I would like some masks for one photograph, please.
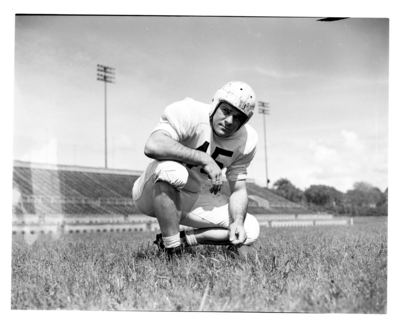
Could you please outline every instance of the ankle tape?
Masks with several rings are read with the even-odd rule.
[[[166,248],[176,247],[181,245],[181,243],[179,233],[178,233],[175,235],[167,237],[163,237],[163,241]]]
[[[194,234],[194,229],[189,229],[191,230],[185,230],[185,234],[187,243],[189,246],[194,246],[198,245],[197,241]]]

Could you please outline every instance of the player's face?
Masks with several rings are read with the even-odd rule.
[[[212,126],[214,131],[218,136],[223,137],[229,137],[241,126],[244,121],[244,114],[234,107],[226,102],[222,102],[218,107],[213,117],[212,122]]]

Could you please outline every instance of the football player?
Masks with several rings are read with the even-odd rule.
[[[215,93],[210,105],[188,98],[167,106],[158,124],[149,137],[144,148],[145,155],[154,159],[133,186],[133,201],[138,210],[143,214],[157,218],[162,233],[157,235],[155,243],[170,256],[180,255],[186,245],[192,246],[200,244],[213,245],[228,245],[235,247],[253,244],[259,235],[259,225],[255,217],[247,213],[248,199],[246,187],[247,169],[255,155],[258,136],[255,130],[247,123],[253,114],[256,101],[255,93],[248,84],[238,81],[228,83]],[[222,186],[222,169],[226,169],[226,178],[229,184],[231,194],[228,199],[219,193]],[[179,232],[179,225],[193,228]]]

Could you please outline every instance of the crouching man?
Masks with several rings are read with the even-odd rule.
[[[248,199],[246,187],[247,169],[255,155],[258,136],[255,130],[247,124],[253,113],[256,101],[255,93],[247,83],[236,81],[227,84],[215,93],[210,105],[188,98],[167,106],[158,124],[147,141],[144,151],[145,155],[154,159],[133,186],[133,201],[138,210],[143,214],[157,218],[162,233],[157,235],[155,243],[171,257],[181,254],[185,246],[192,246],[200,244],[211,245],[230,245],[235,248],[244,245],[251,245],[259,237],[259,225],[255,217],[247,213]],[[222,171],[225,167],[231,193],[229,200],[219,193],[222,186]],[[194,229],[179,232],[179,225],[184,225]]]

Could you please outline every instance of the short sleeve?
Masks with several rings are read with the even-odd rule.
[[[256,153],[256,147],[254,147],[252,151],[251,151],[247,154],[241,157],[231,165],[227,167],[226,173],[226,177],[228,181],[232,181],[245,180],[247,179],[247,169],[254,157]]]
[[[191,129],[191,110],[186,99],[182,101],[174,103],[166,107],[160,119],[158,124],[152,132],[160,130],[164,130],[168,132],[175,141],[181,142],[188,137]]]

